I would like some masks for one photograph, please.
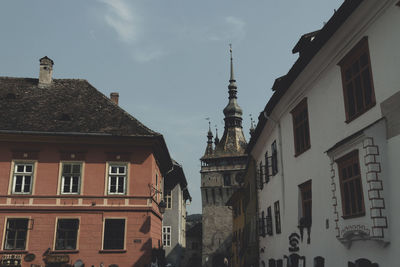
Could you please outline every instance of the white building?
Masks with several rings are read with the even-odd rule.
[[[346,0],[321,30],[302,36],[292,52],[299,52],[299,57],[287,74],[277,79],[273,86],[274,93],[259,118],[258,124],[248,146],[248,152],[258,162],[261,172],[259,177],[260,257],[260,266],[399,266],[400,235],[397,231],[400,224],[400,195],[397,191],[400,187],[400,51],[400,2],[396,0]]]

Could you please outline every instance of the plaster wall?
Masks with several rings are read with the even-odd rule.
[[[306,256],[307,266],[312,266],[314,256],[324,256],[326,266],[347,266],[347,262],[362,258],[366,258],[383,266],[396,266],[399,249],[396,228],[400,216],[399,211],[392,206],[400,202],[400,198],[395,189],[399,167],[397,162],[400,141],[398,135],[386,141],[385,121],[381,121],[363,132],[367,136],[373,137],[375,146],[379,147],[380,153],[377,159],[381,164],[382,171],[380,175],[383,185],[383,193],[386,206],[385,211],[389,226],[385,233],[385,237],[379,241],[354,241],[350,248],[343,244],[336,238],[337,232],[332,196],[331,166],[337,174],[336,164],[331,165],[331,159],[325,152],[340,141],[367,127],[382,118],[381,103],[399,91],[400,77],[398,73],[400,66],[400,56],[397,51],[400,46],[400,35],[395,29],[400,27],[400,8],[394,4],[398,1],[365,1],[361,5],[320,51],[294,83],[270,116],[280,123],[282,136],[282,149],[278,148],[278,161],[280,160],[279,153],[283,153],[283,178],[280,161],[278,165],[278,174],[269,181],[259,193],[259,212],[264,211],[276,201],[282,201],[281,210],[282,233],[273,235],[265,238],[260,237],[260,260],[267,264],[269,258],[280,259],[289,254],[288,236],[294,232],[300,233],[298,227],[300,215],[300,198],[298,185],[312,179],[312,213],[311,244],[306,243],[307,236],[299,244],[299,254]],[[376,105],[365,113],[349,123],[345,122],[346,118],[340,68],[337,64],[363,36],[368,36],[369,50],[370,54],[376,101]],[[294,144],[292,116],[290,112],[305,96],[307,100],[311,148],[298,156],[294,157]],[[370,211],[371,204],[368,198],[368,183],[366,179],[367,167],[364,163],[364,148],[362,142],[348,147],[350,150],[358,147],[366,211],[365,217],[345,220],[339,218],[338,223],[352,225],[365,224],[370,228],[372,222]],[[257,162],[264,161],[264,152],[270,149],[271,143],[279,137],[278,125],[268,121],[252,152]],[[337,208],[340,217],[341,212],[339,187],[336,195],[338,204]]]

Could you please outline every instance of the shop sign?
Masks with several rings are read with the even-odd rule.
[[[70,259],[69,260],[69,255],[47,255],[44,260],[47,263],[68,263]]]
[[[25,254],[24,260],[27,262],[32,262],[35,258],[36,257],[35,254],[27,254],[26,256]]]
[[[19,266],[21,264],[22,256],[23,255],[15,254],[6,254],[1,257],[1,266]]]

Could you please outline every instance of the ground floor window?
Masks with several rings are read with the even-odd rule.
[[[6,229],[4,246],[4,250],[25,250],[27,237],[28,223],[29,220],[26,218],[8,218],[7,221]]]
[[[107,250],[108,249],[124,249],[125,226],[125,219],[105,219],[104,230],[104,234],[103,249]]]
[[[57,224],[57,229],[56,238],[55,249],[58,250],[75,250],[76,248],[77,241],[77,237],[79,225],[79,220],[77,219],[58,219]]]

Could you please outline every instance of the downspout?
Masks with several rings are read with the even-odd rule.
[[[282,210],[285,211],[285,182],[284,177],[283,158],[282,139],[281,125],[279,120],[278,122],[274,120],[266,114],[266,111],[263,112],[264,117],[268,120],[271,120],[278,128],[278,144],[280,153],[280,167],[281,171],[282,189]],[[282,212],[281,216],[283,217],[286,212]],[[283,218],[282,217],[282,222],[283,220]]]

